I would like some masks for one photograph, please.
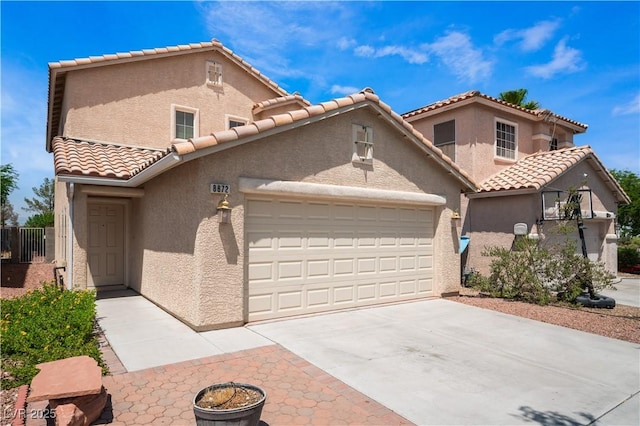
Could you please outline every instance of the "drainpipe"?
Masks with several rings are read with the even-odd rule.
[[[69,208],[69,214],[68,237],[67,263],[68,269],[67,273],[68,273],[67,289],[71,290],[73,285],[73,240],[74,236],[73,227],[74,197],[74,182],[70,182],[68,190]]]

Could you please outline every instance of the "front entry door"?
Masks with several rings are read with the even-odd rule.
[[[87,267],[88,287],[95,287],[111,285],[124,285],[124,205],[111,203],[91,203],[88,207],[88,236]]]

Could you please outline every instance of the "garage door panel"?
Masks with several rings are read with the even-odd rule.
[[[433,264],[432,260],[433,210],[427,208],[363,205],[344,203],[249,199],[247,203],[246,222],[246,235],[248,251],[249,320],[265,319],[426,297],[432,294]]]
[[[333,292],[333,304],[336,305],[350,303],[354,303],[354,289],[353,285],[347,284],[342,286],[334,287]]]
[[[284,311],[299,310],[304,307],[302,303],[303,299],[303,292],[300,290],[294,290],[296,291],[284,292],[278,294],[278,305],[277,307],[279,311]]]

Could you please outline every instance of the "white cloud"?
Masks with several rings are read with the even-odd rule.
[[[548,79],[553,77],[558,74],[571,74],[582,70],[587,66],[583,59],[581,51],[567,46],[567,38],[565,37],[555,47],[552,60],[548,63],[526,67],[527,72],[534,76]]]
[[[401,46],[391,45],[376,49],[368,45],[363,45],[355,47],[354,52],[357,56],[363,57],[380,58],[388,56],[399,56],[410,64],[422,64],[428,61],[428,55],[424,52]]]
[[[346,50],[356,45],[357,41],[352,38],[342,37],[338,40],[337,45],[337,47],[341,50]]]
[[[357,46],[354,50],[354,54],[355,52],[356,56],[365,57],[375,57],[376,50],[372,47],[368,45],[360,45],[362,46]]]
[[[632,100],[622,105],[616,106],[612,111],[612,115],[617,116],[623,115],[640,114],[640,92]]]
[[[451,71],[455,75],[460,79],[466,79],[470,82],[474,82],[491,77],[493,67],[493,62],[484,58],[482,50],[474,47],[470,38],[467,34],[453,31],[444,36],[439,38],[434,43],[423,45],[426,49],[436,55]]]
[[[351,86],[349,86],[333,85],[330,90],[332,94],[347,95],[353,94],[358,92],[362,89]]]
[[[223,1],[221,2],[202,2],[198,4],[211,36],[219,39],[227,46],[239,52],[242,57],[261,71],[272,78],[295,77],[305,77],[312,79],[311,68],[305,69],[304,61],[296,61],[292,54],[297,52],[312,55],[315,49],[324,48],[327,44],[336,45],[336,39],[338,46],[355,42],[342,36],[340,21],[348,19],[349,11],[338,2],[252,2],[248,4],[243,2]]]
[[[519,30],[509,29],[502,32],[494,37],[494,42],[499,45],[501,45],[512,40],[520,40],[519,47],[526,52],[539,50],[548,41],[552,39],[556,30],[560,27],[561,21],[559,20],[554,20],[550,21],[542,21],[537,23],[531,27]]]

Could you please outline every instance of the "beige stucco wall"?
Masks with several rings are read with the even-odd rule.
[[[167,172],[144,185],[144,197],[132,201],[130,208],[129,263],[130,281],[133,288],[197,329],[206,329],[241,324],[247,320],[247,276],[245,263],[246,243],[244,239],[244,196],[237,190],[239,177],[263,178],[425,193],[435,193],[446,197],[448,206],[435,208],[434,266],[435,270],[434,296],[459,289],[460,273],[459,257],[456,253],[459,237],[449,218],[450,211],[459,207],[460,183],[368,109],[349,113],[191,161]],[[374,161],[372,167],[352,164],[352,127],[353,122],[374,126]],[[217,224],[216,206],[221,196],[209,194],[209,185],[212,181],[233,185],[229,201],[233,208],[232,223],[228,225]]]
[[[62,115],[61,131],[64,136],[128,144],[139,146],[163,148],[171,144],[171,104],[199,109],[199,135],[207,135],[215,131],[224,130],[226,125],[225,114],[251,119],[254,103],[281,95],[230,61],[217,51],[199,53],[124,63],[115,65],[75,70],[67,73]],[[223,88],[211,87],[206,84],[206,63],[209,59],[221,63],[223,70]]]
[[[568,237],[579,241],[577,230],[569,234],[557,234],[557,221],[546,221],[540,227],[536,223],[542,216],[541,192],[532,194],[468,199],[468,206],[463,210],[466,214],[464,220],[463,233],[471,237],[467,262],[467,266],[475,268],[484,275],[488,273],[491,259],[482,255],[483,248],[496,246],[511,247],[515,239],[512,226],[516,223],[527,223],[528,232],[544,240],[544,244],[558,244]],[[548,185],[543,190],[558,190],[565,191],[572,187],[592,190],[593,210],[617,213],[617,206],[611,191],[600,178],[591,161],[585,160]],[[598,255],[596,260],[603,262],[609,271],[617,273],[617,256],[614,219],[585,219],[585,236],[589,253]],[[576,248],[580,251],[579,242]]]
[[[432,115],[417,118],[409,119],[410,123],[428,139],[433,141],[434,134],[433,125],[455,119],[456,123],[456,146],[455,161],[459,166],[473,177],[476,182],[480,182],[507,166],[512,165],[515,161],[495,157],[495,120],[501,120],[517,125],[517,149],[516,160],[541,149],[548,150],[548,143],[544,144],[537,139],[544,133],[550,141],[552,135],[567,143],[573,143],[572,133],[558,125],[554,126],[547,123],[536,122],[498,108],[493,108],[477,103],[472,103],[457,108],[445,110]]]

